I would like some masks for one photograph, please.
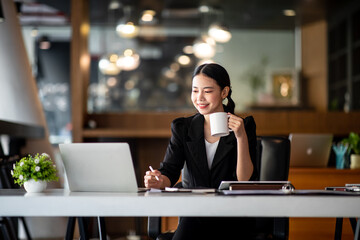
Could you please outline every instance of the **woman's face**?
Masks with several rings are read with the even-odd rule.
[[[218,85],[215,80],[202,74],[194,76],[192,83],[192,92],[191,97],[193,104],[200,114],[205,115],[216,112],[220,112],[224,111],[222,101],[227,96],[229,88],[225,87],[222,91]]]

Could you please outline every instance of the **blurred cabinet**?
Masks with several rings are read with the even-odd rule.
[[[344,8],[336,8],[336,6],[331,7],[336,10],[330,10],[328,22],[328,89],[328,102],[330,110],[360,110],[360,24],[360,1],[354,1]]]
[[[360,169],[353,170],[345,169],[340,170],[333,168],[291,168],[289,174],[289,179],[295,187],[297,189],[323,189],[327,186],[343,186],[347,183],[360,183]],[[317,240],[334,239],[336,218],[290,218],[289,239],[294,240],[306,239],[309,240]],[[349,240],[354,238],[349,221],[348,219],[344,219],[343,228],[342,239]]]

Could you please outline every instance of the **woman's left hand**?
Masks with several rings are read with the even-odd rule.
[[[229,127],[234,133],[236,138],[239,138],[245,135],[246,134],[244,124],[244,122],[242,118],[230,113],[228,113],[229,118],[228,125],[229,123]]]

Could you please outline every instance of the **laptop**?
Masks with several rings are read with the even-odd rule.
[[[289,137],[291,144],[290,167],[327,167],[331,150],[333,135],[331,134],[310,134],[294,133],[289,135]]]
[[[67,180],[70,191],[75,192],[138,192],[138,187],[132,159],[129,146],[127,143],[72,143],[70,144],[59,144],[60,151],[65,170]]]

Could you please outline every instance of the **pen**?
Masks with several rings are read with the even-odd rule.
[[[150,168],[151,172],[154,172],[154,168],[153,170],[152,166],[149,166],[149,170]],[[159,177],[157,176],[155,176],[156,180],[159,181]]]

